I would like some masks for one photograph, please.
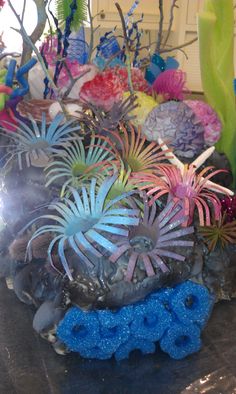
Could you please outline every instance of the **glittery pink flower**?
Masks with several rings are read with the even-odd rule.
[[[111,69],[107,69],[107,70],[100,73],[96,75],[94,79],[85,83],[82,87],[80,93],[80,98],[82,101],[91,103],[107,111],[108,111],[112,108],[114,104],[122,99],[123,91],[119,78],[115,74]]]
[[[172,70],[167,70],[159,74],[159,75],[154,82],[152,86],[152,88],[156,93],[161,95],[164,97],[165,101],[170,100],[183,100],[184,98],[184,93],[189,92],[187,88],[186,87],[186,73],[182,72],[181,70],[177,70],[171,69]]]
[[[196,100],[186,100],[185,103],[192,109],[196,116],[201,122],[204,127],[205,130],[204,135],[205,143],[208,145],[213,145],[219,140],[221,132],[222,127],[221,122],[216,112],[206,103],[202,101]]]
[[[236,196],[230,197],[227,196],[222,199],[221,198],[222,213],[226,213],[226,221],[229,222],[236,220]]]
[[[150,89],[147,82],[144,77],[143,72],[138,68],[132,68],[131,71],[131,77],[134,91],[142,91],[140,92],[150,93]],[[128,73],[127,68],[121,68],[117,67],[113,69],[113,71],[119,78],[124,92],[129,90],[128,77]]]

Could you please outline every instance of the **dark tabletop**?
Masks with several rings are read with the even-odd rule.
[[[229,302],[222,302],[216,305],[211,318],[203,334],[203,348],[199,353],[180,361],[171,360],[167,355],[158,350],[153,356],[143,356],[134,352],[128,360],[117,363],[113,360],[105,361],[84,360],[75,354],[64,356],[57,355],[48,343],[42,339],[33,331],[32,324],[33,310],[25,304],[20,303],[12,291],[7,290],[4,282],[0,282],[0,393],[45,394],[57,393],[66,394],[143,394],[148,393],[169,394],[184,393],[231,394],[236,393],[236,300]]]

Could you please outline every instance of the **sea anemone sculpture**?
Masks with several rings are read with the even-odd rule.
[[[186,216],[174,221],[172,219],[181,208],[173,202],[169,202],[159,215],[157,215],[157,206],[155,202],[150,209],[147,200],[144,203],[144,214],[138,226],[130,229],[128,236],[119,243],[119,248],[114,252],[110,258],[111,262],[116,262],[123,254],[127,255],[129,259],[126,274],[126,280],[131,281],[133,277],[136,265],[137,266],[143,265],[148,276],[152,276],[155,275],[155,269],[160,270],[163,272],[168,272],[169,270],[168,266],[164,263],[163,257],[172,258],[179,261],[184,261],[185,257],[177,253],[170,250],[173,246],[189,247],[193,246],[193,242],[188,240],[180,240],[179,238],[194,233],[194,228],[190,227],[177,229],[186,220]]]
[[[73,126],[73,120],[67,122],[61,125],[64,115],[58,114],[47,129],[45,114],[42,114],[41,129],[30,114],[28,116],[31,122],[32,129],[25,123],[19,120],[16,128],[16,132],[12,133],[8,133],[7,137],[11,138],[12,144],[9,145],[10,150],[7,154],[10,158],[10,160],[16,156],[18,157],[18,162],[20,170],[23,170],[22,156],[25,156],[26,166],[29,167],[38,161],[42,160],[42,166],[46,165],[53,153],[58,153],[60,148],[69,142],[72,137],[71,133],[80,130],[80,125]]]
[[[116,131],[110,131],[109,137],[101,136],[101,138],[108,142],[113,152],[115,152],[117,157],[124,163],[124,167],[126,171],[130,170],[132,174],[137,172],[146,173],[152,173],[155,169],[157,170],[160,163],[167,159],[166,153],[172,152],[168,148],[164,153],[161,149],[161,145],[159,145],[155,142],[152,142],[146,145],[146,137],[141,135],[141,130],[142,129],[138,128],[137,133],[133,127],[130,123],[127,129],[124,125],[120,125],[121,135]]]
[[[211,187],[206,184],[208,180],[221,171],[220,169],[209,173],[213,167],[207,167],[205,168],[197,174],[195,166],[191,164],[189,165],[185,165],[183,171],[174,166],[159,166],[159,172],[161,176],[154,174],[146,174],[142,176],[138,176],[141,183],[143,183],[140,188],[147,190],[148,196],[152,196],[151,203],[157,200],[164,195],[168,194],[168,200],[173,200],[182,206],[182,211],[178,214],[187,218],[183,225],[187,225],[192,224],[195,207],[197,208],[200,222],[200,226],[210,225],[211,214],[208,202],[212,205],[214,212],[214,216],[218,221],[220,217],[221,207],[220,201],[216,195],[216,194],[211,191]]]
[[[139,222],[138,214],[139,210],[126,208],[118,203],[130,194],[122,195],[106,203],[107,194],[118,176],[114,175],[111,177],[107,177],[96,192],[96,178],[92,179],[88,188],[82,187],[80,192],[74,189],[71,189],[74,201],[68,198],[64,198],[62,202],[58,202],[51,206],[59,215],[43,215],[37,219],[44,219],[53,220],[56,224],[46,224],[37,229],[28,244],[28,251],[33,240],[46,233],[53,233],[55,235],[48,248],[48,254],[51,264],[53,265],[51,253],[55,245],[57,245],[58,254],[66,273],[70,280],[73,280],[72,276],[65,253],[65,249],[69,245],[79,258],[79,264],[85,264],[88,268],[92,268],[93,264],[87,255],[87,252],[97,257],[103,257],[97,246],[99,246],[112,254],[117,250],[117,246],[109,239],[109,235],[123,236],[127,237],[128,231],[124,226],[136,226]]]
[[[224,248],[230,244],[236,244],[236,220],[231,222],[227,222],[227,217],[226,213],[222,215],[221,214],[219,220],[214,220],[212,225],[203,227],[202,226],[199,230],[203,237],[203,238],[207,245],[210,252],[214,251],[217,246]]]
[[[49,164],[46,168],[46,175],[49,179],[46,184],[46,187],[52,183],[62,178],[66,178],[62,186],[61,193],[62,197],[64,194],[66,189],[70,186],[78,188],[82,183],[87,181],[93,177],[96,177],[99,181],[104,180],[104,176],[111,175],[116,171],[119,166],[119,162],[109,149],[107,142],[93,136],[92,135],[87,152],[85,151],[84,143],[79,139],[72,141],[70,146],[66,147],[57,155],[57,159]]]

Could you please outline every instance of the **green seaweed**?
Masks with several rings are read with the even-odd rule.
[[[222,122],[223,127],[221,137],[215,148],[220,152],[225,153],[229,160],[233,175],[233,187],[236,187],[236,157],[235,153],[236,141],[236,116],[235,97],[233,85],[234,75],[234,25],[233,0],[205,0],[203,9],[199,16],[198,26],[199,34],[199,47],[202,85],[206,98],[209,103],[217,112]]]

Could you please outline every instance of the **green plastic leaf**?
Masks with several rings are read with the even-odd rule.
[[[75,11],[74,18],[71,25],[71,29],[76,32],[80,27],[83,21],[87,20],[87,1],[85,0],[77,0],[77,10]],[[60,23],[65,23],[66,18],[70,15],[71,10],[70,8],[71,0],[56,0],[56,9],[57,17]]]

